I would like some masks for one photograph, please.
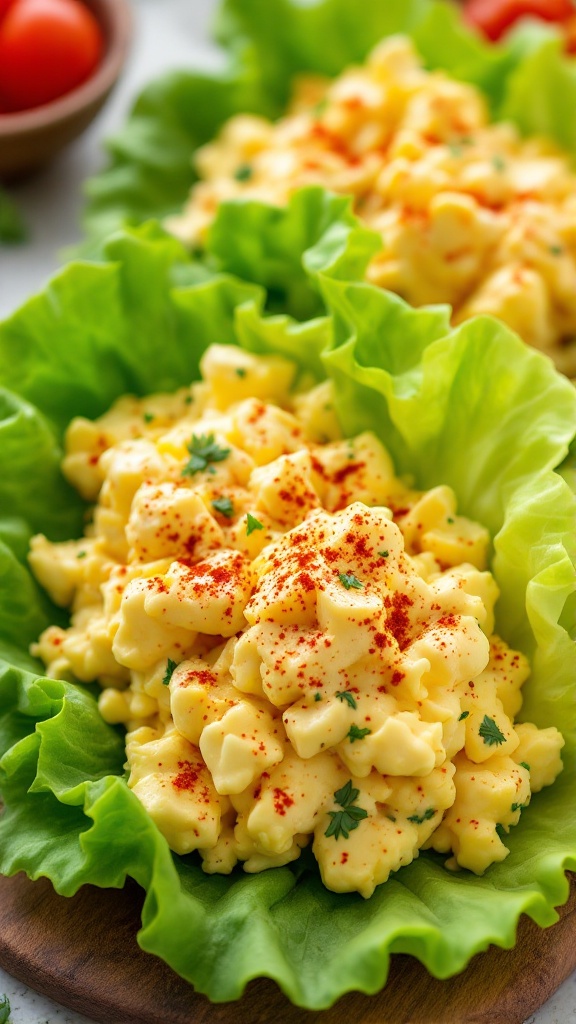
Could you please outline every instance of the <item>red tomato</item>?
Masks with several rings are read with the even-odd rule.
[[[7,12],[9,8],[16,0],[0,0],[0,22]]]
[[[467,0],[464,5],[464,15],[467,20],[481,30],[485,36],[494,41],[499,39],[518,19],[524,16],[531,16],[550,22],[562,22],[574,15],[574,6],[571,0]]]
[[[77,0],[14,0],[0,24],[0,93],[12,111],[36,107],[52,101],[78,86],[90,76],[99,63],[104,47],[103,35],[98,22],[85,5]]]

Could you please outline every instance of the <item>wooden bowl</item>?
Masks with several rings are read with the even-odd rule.
[[[50,103],[28,110],[0,115],[0,179],[6,181],[24,177],[46,164],[65,146],[84,131],[102,107],[116,83],[125,61],[132,33],[132,18],[128,0],[83,0],[99,21],[104,33],[105,47],[103,58],[92,76],[78,87]]]

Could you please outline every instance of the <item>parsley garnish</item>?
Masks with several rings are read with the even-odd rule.
[[[486,744],[490,746],[495,745],[499,745],[505,742],[505,737],[493,719],[486,715],[485,714],[479,729],[479,734]]]
[[[215,439],[214,433],[207,435],[193,435],[187,447],[191,457],[182,470],[182,475],[188,475],[192,476],[198,472],[208,469],[209,472],[214,472],[211,464],[225,460],[230,453],[230,448],[220,448]]]
[[[143,415],[144,422],[148,424],[152,422],[155,418],[154,414],[150,412],[144,412]]]
[[[554,244],[549,247],[550,253],[555,256],[559,256],[563,254],[564,250],[562,246],[558,244]]]
[[[262,530],[264,527],[262,523],[259,520],[249,513],[247,513],[247,524],[246,535],[249,536],[256,530]]]
[[[339,573],[338,577],[340,581],[347,590],[350,590],[352,588],[359,589],[363,589],[363,583],[353,574],[343,573]]]
[[[527,763],[523,761],[518,764],[528,771],[530,771],[530,765]]]
[[[82,550],[77,553],[77,557],[78,559],[82,559],[86,557],[87,556],[87,552],[84,550]]]
[[[253,175],[253,169],[250,164],[244,163],[237,167],[234,173],[234,177],[236,181],[242,182],[250,180]]]
[[[506,162],[500,154],[495,154],[492,159],[492,163],[496,171],[503,172],[506,166]]]
[[[426,809],[422,815],[415,814],[408,817],[408,821],[418,824],[421,824],[425,821],[429,820],[435,816],[436,810],[431,807]]]
[[[336,696],[339,700],[347,702],[352,709],[356,709],[357,707],[356,701],[353,695],[350,691],[341,691],[336,693]]]
[[[347,737],[352,744],[356,740],[360,740],[372,732],[369,728],[360,728],[354,724],[353,724],[348,732]]]
[[[378,553],[381,558],[385,558],[389,557],[389,550],[381,550],[383,551],[379,551]]]
[[[318,692],[315,693],[314,700],[316,702],[318,702],[322,700],[321,694]]]
[[[453,517],[449,516],[447,518],[447,523],[450,524],[454,524],[455,521]]]
[[[0,994],[0,1024],[8,1024],[11,1010],[9,998],[6,994]]]
[[[177,667],[177,663],[171,659],[167,659],[167,665],[164,676],[162,680],[163,685],[168,686],[171,680],[172,676],[174,672]]]
[[[334,793],[335,802],[342,807],[343,811],[328,811],[329,815],[332,819],[325,833],[326,837],[334,836],[337,840],[342,834],[346,840],[350,832],[358,827],[360,821],[368,816],[368,811],[354,804],[359,794],[359,790],[353,787],[350,779],[343,787]]]
[[[235,372],[238,377],[242,379],[246,377],[247,373],[246,369],[241,367],[237,367],[236,369],[235,367]]]
[[[465,719],[469,716],[469,711],[463,711],[460,715],[458,719],[458,721],[461,721]]]
[[[214,499],[211,503],[215,510],[227,518],[231,518],[234,514],[233,504],[230,498],[226,496]]]

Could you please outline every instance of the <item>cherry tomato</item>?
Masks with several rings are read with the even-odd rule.
[[[0,23],[0,93],[6,105],[13,110],[21,110],[40,106],[61,96],[78,86],[92,74],[101,59],[104,46],[103,34],[95,17],[80,0],[14,0]]]
[[[481,30],[483,34],[493,41],[497,40],[519,19],[524,16],[531,16],[550,22],[562,22],[574,15],[574,6],[571,0],[468,0],[464,5],[464,15],[467,20]]]
[[[7,12],[9,8],[16,0],[0,0],[0,22]]]

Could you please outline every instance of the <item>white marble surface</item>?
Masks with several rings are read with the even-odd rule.
[[[207,31],[216,0],[134,0],[136,31],[130,61],[122,80],[108,105],[88,132],[40,176],[13,190],[27,220],[31,237],[26,246],[0,249],[0,317],[6,316],[43,285],[49,275],[57,269],[61,250],[79,239],[78,217],[82,202],[81,183],[104,163],[102,140],[121,125],[133,100],[144,83],[168,68],[217,65],[218,57],[207,41]],[[92,1024],[87,1019],[40,996],[0,969],[0,994],[5,993],[12,1004],[11,1024]],[[531,1016],[526,1024],[576,1024],[576,974],[574,974],[536,1015]]]

